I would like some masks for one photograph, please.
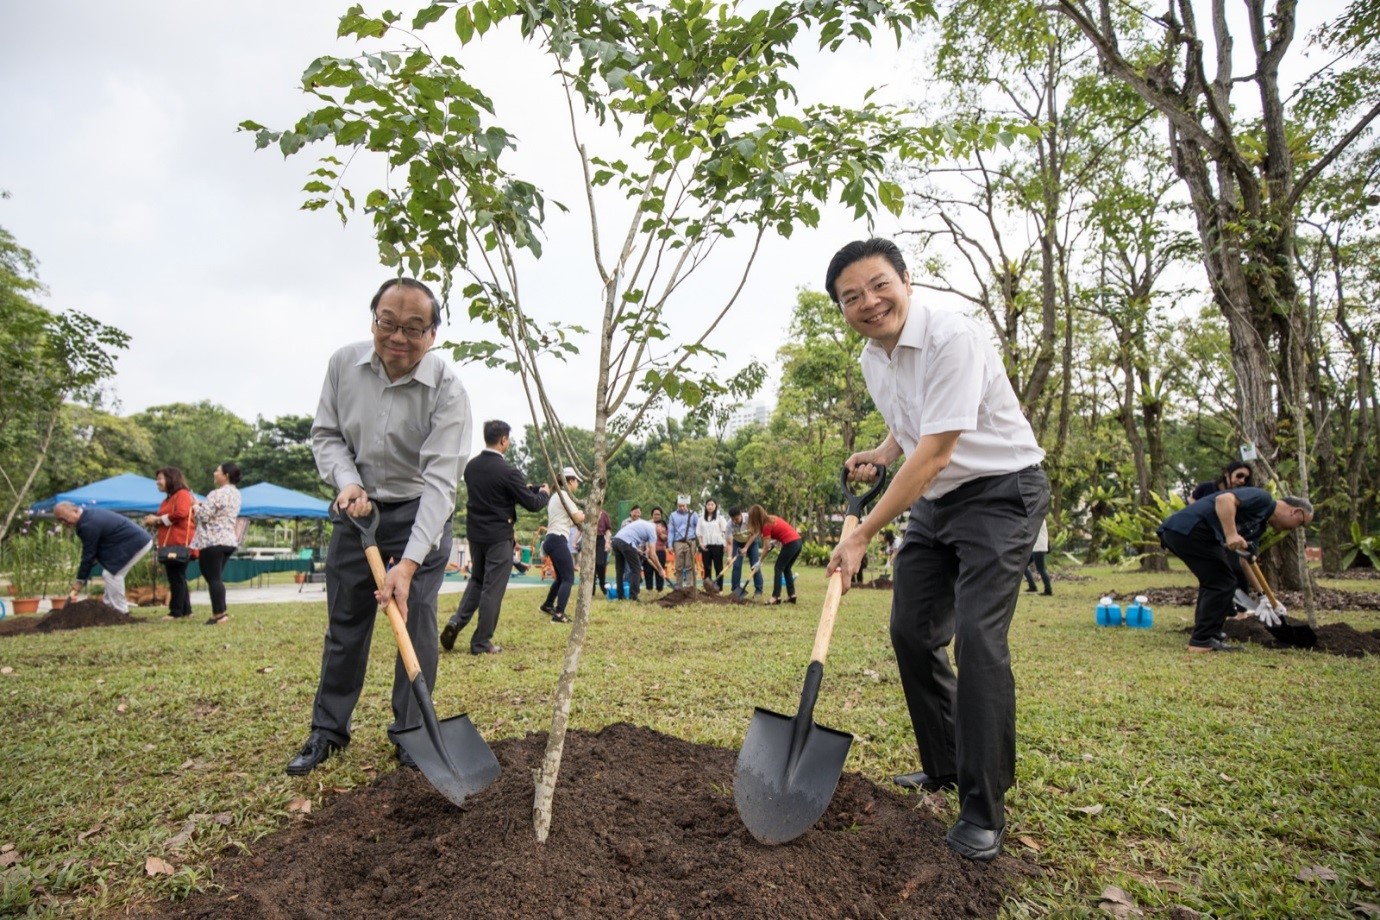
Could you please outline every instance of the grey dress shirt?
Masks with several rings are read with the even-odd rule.
[[[361,486],[370,498],[392,503],[420,498],[419,507],[403,557],[421,565],[428,553],[440,545],[443,527],[454,512],[458,480],[467,461],[473,421],[467,392],[452,367],[436,353],[427,353],[412,373],[390,382],[370,340],[341,348],[331,357],[312,429],[312,447],[320,475],[338,491],[352,484]]]

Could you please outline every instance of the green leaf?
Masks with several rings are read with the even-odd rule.
[[[429,6],[422,9],[413,17],[412,26],[415,29],[420,30],[442,18],[446,12],[446,7],[438,3],[434,3]]]

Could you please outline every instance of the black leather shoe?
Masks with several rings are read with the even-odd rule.
[[[502,646],[495,644],[491,644],[487,646],[479,648],[471,648],[471,655],[497,654],[502,651]]]
[[[983,861],[990,861],[1000,853],[1005,827],[994,830],[982,828],[961,818],[946,835],[946,841],[949,847],[960,855],[972,860]]]
[[[1224,642],[1219,638],[1213,637],[1205,643],[1199,643],[1191,640],[1188,645],[1188,650],[1195,653],[1204,652],[1239,652],[1243,650],[1241,646],[1229,645]]]
[[[419,769],[415,761],[409,753],[399,744],[395,744],[395,755],[400,766],[414,770]]]
[[[549,615],[554,613],[554,609],[552,605],[543,603],[540,607],[540,611]]]
[[[448,622],[442,631],[440,638],[440,642],[443,648],[448,651],[453,650],[454,645],[460,629],[458,625]]]
[[[957,789],[956,777],[942,777],[932,778],[922,771],[898,776],[894,778],[895,784],[904,788],[917,789],[933,792],[945,789]]]
[[[344,747],[322,733],[313,731],[299,752],[290,761],[286,768],[286,774],[297,776],[306,775],[333,754]]]

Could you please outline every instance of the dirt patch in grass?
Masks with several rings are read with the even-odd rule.
[[[852,585],[851,590],[862,589],[893,590],[893,581],[884,575],[870,581]]]
[[[737,752],[684,741],[626,723],[568,735],[550,835],[545,845],[536,843],[531,825],[532,773],[544,755],[545,734],[494,743],[503,772],[497,783],[456,809],[413,770],[385,773],[374,784],[338,796],[288,829],[255,842],[251,854],[229,858],[213,865],[216,891],[200,892],[181,904],[158,904],[152,916],[222,918],[401,916],[420,918],[789,918],[927,918],[994,917],[1017,881],[1039,870],[1007,853],[990,864],[973,863],[951,853],[944,842],[945,825],[920,797],[895,794],[855,774],[844,775],[828,810],[815,827],[787,845],[771,847],[755,843],[740,821],[730,792]]]
[[[655,603],[664,608],[674,608],[691,604],[712,604],[716,605],[735,604],[752,604],[747,598],[735,596],[731,590],[721,591],[714,588],[703,590],[692,587],[685,587],[672,590],[658,598]]]
[[[1380,655],[1380,629],[1362,632],[1346,623],[1321,624],[1315,631],[1318,640],[1314,650],[1344,657],[1364,657],[1368,655]],[[1281,643],[1254,617],[1239,619],[1229,619],[1223,627],[1229,641],[1258,643],[1271,648],[1281,648],[1292,647]],[[1301,624],[1304,620],[1290,617],[1292,623]]]
[[[1315,601],[1319,609],[1336,611],[1347,610],[1380,610],[1380,593],[1351,591],[1322,587],[1315,589]],[[1151,588],[1136,592],[1112,596],[1123,600],[1131,598],[1138,594],[1145,595],[1152,607],[1156,604],[1195,607],[1197,600],[1197,587],[1173,587],[1169,588]],[[1275,594],[1288,610],[1304,610],[1303,592],[1284,591]]]
[[[87,599],[66,605],[63,609],[51,611],[42,617],[32,616],[10,617],[0,621],[0,637],[7,636],[104,626],[131,625],[143,622],[143,620],[118,611],[97,599]]]

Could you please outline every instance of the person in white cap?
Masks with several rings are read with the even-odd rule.
[[[668,538],[674,555],[676,574],[676,588],[695,587],[697,582],[695,564],[698,553],[698,529],[700,522],[698,514],[689,509],[690,497],[683,494],[677,496],[677,509],[670,514],[668,522]]]
[[[564,614],[575,577],[569,534],[574,527],[584,524],[585,516],[573,494],[582,480],[572,466],[566,466],[560,473],[565,487],[553,489],[547,507],[548,516],[547,531],[542,547],[543,555],[551,561],[555,576],[541,611],[550,615],[553,622],[569,624],[570,618]]]

